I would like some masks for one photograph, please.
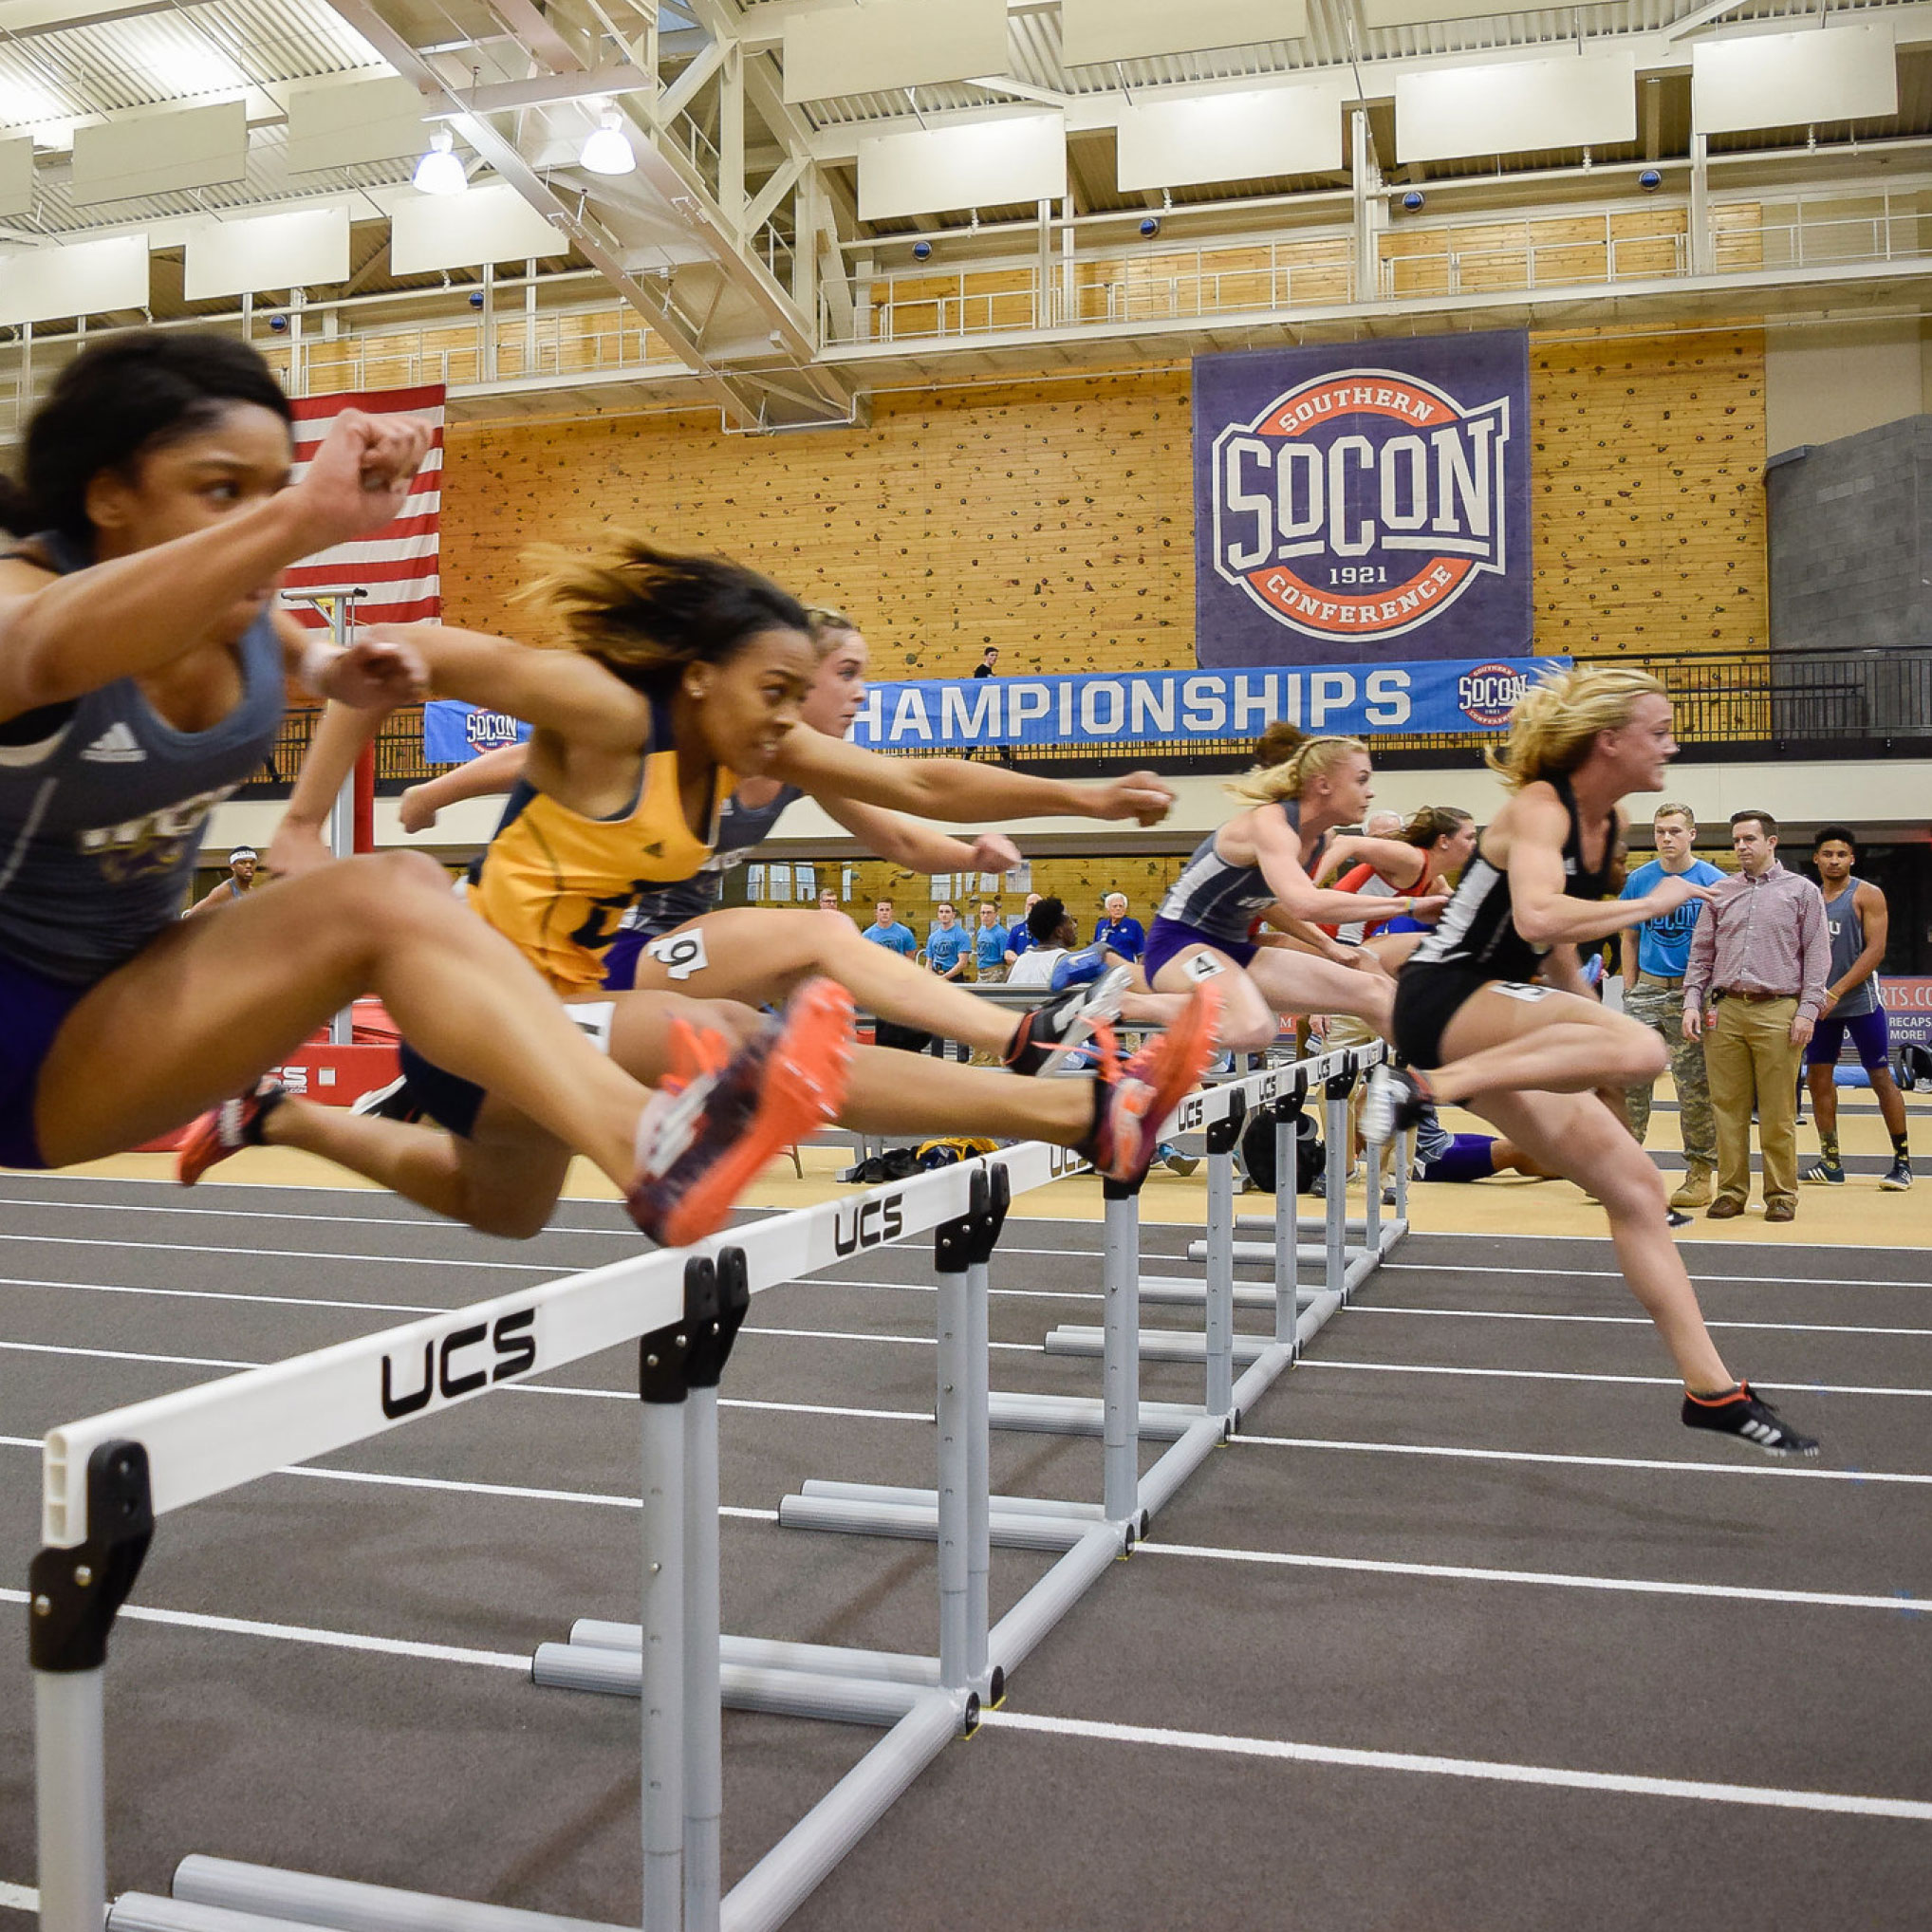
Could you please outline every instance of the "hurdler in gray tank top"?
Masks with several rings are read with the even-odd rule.
[[[1848,973],[1865,948],[1865,931],[1854,901],[1860,880],[1849,878],[1840,895],[1826,901],[1826,916],[1830,943],[1830,983],[1834,985]],[[1830,1018],[1853,1018],[1871,1012],[1880,1004],[1876,971],[1848,994],[1830,1012]]]
[[[133,957],[178,916],[195,868],[203,826],[214,807],[260,768],[272,748],[285,706],[283,649],[270,617],[264,611],[239,641],[243,691],[235,709],[207,732],[180,734],[157,715],[133,678],[121,678],[46,713],[0,724],[0,955],[62,984],[89,986]],[[34,548],[65,575],[90,562],[81,546],[60,534],[32,539]]]

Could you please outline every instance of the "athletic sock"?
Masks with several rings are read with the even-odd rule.
[[[1695,1401],[1706,1403],[1716,1403],[1729,1400],[1740,1394],[1743,1384],[1735,1383],[1720,1389],[1713,1390],[1700,1390],[1687,1388],[1686,1393]]]
[[[1833,1165],[1840,1164],[1840,1147],[1839,1135],[1834,1131],[1830,1133],[1820,1132],[1821,1156],[1826,1161]]]
[[[1896,1158],[1901,1161],[1909,1161],[1908,1132],[1891,1135],[1890,1138]]]

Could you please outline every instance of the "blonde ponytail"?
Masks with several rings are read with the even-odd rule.
[[[1530,687],[1511,712],[1506,741],[1501,751],[1486,750],[1485,760],[1514,790],[1533,782],[1574,771],[1588,757],[1598,734],[1627,725],[1640,697],[1667,695],[1659,679],[1634,668],[1610,665],[1588,665],[1551,676]]]
[[[1262,738],[1261,744],[1283,753],[1275,763],[1261,766],[1226,788],[1230,795],[1253,806],[1300,798],[1309,780],[1328,771],[1347,756],[1368,752],[1366,743],[1355,737],[1306,736],[1292,727],[1277,723]]]

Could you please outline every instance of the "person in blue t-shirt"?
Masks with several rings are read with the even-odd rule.
[[[943,978],[957,980],[964,978],[966,957],[974,945],[971,937],[957,921],[957,910],[951,902],[940,901],[936,908],[936,922],[929,931],[925,948],[929,969]]]
[[[882,899],[876,902],[876,920],[874,924],[863,929],[862,937],[871,942],[882,945],[905,957],[913,957],[918,952],[918,943],[911,929],[896,920],[893,901]]]
[[[1712,1197],[1716,1137],[1701,1040],[1685,1040],[1682,1031],[1682,981],[1701,901],[1693,899],[1668,914],[1644,921],[1620,937],[1625,1012],[1661,1035],[1671,1050],[1671,1068],[1679,1101],[1681,1128],[1688,1172],[1682,1185],[1669,1198],[1675,1209],[1708,1206]],[[1687,805],[1668,803],[1658,808],[1653,823],[1658,858],[1633,870],[1620,895],[1624,900],[1642,898],[1654,889],[1664,875],[1682,876],[1700,885],[1719,882],[1726,877],[1718,868],[1692,856],[1697,821]],[[1625,1090],[1625,1112],[1633,1135],[1643,1143],[1651,1109],[1650,1082]]]
[[[972,936],[976,979],[984,983],[997,983],[1005,980],[1007,974],[1006,955],[1010,936],[1007,928],[1000,923],[997,907],[988,901],[977,907],[977,925]]]
[[[1113,954],[1121,963],[1137,963],[1145,949],[1146,938],[1142,923],[1128,915],[1128,902],[1125,895],[1116,892],[1107,894],[1104,901],[1104,918],[1096,924],[1091,944]]]

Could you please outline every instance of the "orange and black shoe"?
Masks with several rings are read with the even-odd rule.
[[[1210,980],[1198,985],[1180,1016],[1163,1032],[1152,1038],[1122,1068],[1105,1067],[1095,1083],[1093,1129],[1078,1149],[1107,1179],[1131,1184],[1143,1178],[1160,1146],[1162,1126],[1180,1101],[1197,1086],[1216,1051],[1216,1038],[1223,1006],[1221,987]]]
[[[852,995],[829,979],[816,977],[795,992],[780,1017],[768,1021],[756,1038],[733,1054],[723,1035],[674,1021],[674,1067],[643,1111],[639,1127],[637,1173],[625,1196],[631,1217],[649,1237],[666,1247],[685,1247],[722,1227],[744,1186],[775,1156],[834,1117],[845,1098],[854,1046]]]
[[[264,1082],[251,1093],[225,1102],[198,1118],[177,1150],[176,1171],[179,1183],[194,1185],[211,1167],[245,1147],[264,1145],[263,1127],[269,1114],[288,1097],[288,1089],[277,1082]]]
[[[1110,970],[1091,984],[1071,989],[1022,1016],[1004,1054],[1007,1070],[1028,1076],[1080,1070],[1081,1050],[1120,1017],[1122,1000],[1133,978],[1130,968],[1119,967]]]
[[[1747,1382],[1740,1382],[1735,1388],[1720,1394],[1705,1396],[1686,1391],[1681,1416],[1685,1426],[1732,1435],[1772,1455],[1815,1458],[1819,1452],[1818,1440],[1800,1434],[1756,1395]]]

